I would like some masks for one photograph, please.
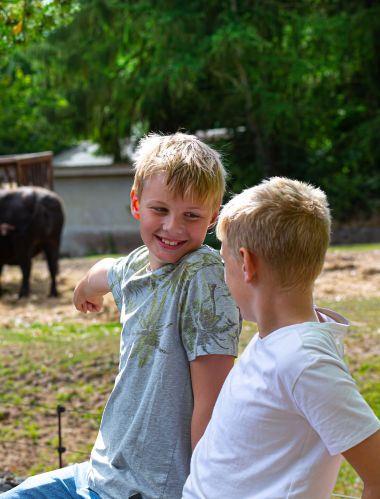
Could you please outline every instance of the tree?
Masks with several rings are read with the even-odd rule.
[[[222,127],[229,129],[232,138],[217,145],[228,155],[232,186],[236,191],[269,175],[286,175],[310,181],[324,187],[330,197],[336,214],[342,218],[361,210],[364,214],[378,209],[379,172],[377,167],[380,157],[377,133],[379,122],[379,74],[380,6],[369,0],[299,0],[293,3],[283,0],[211,0],[207,2],[174,0],[82,0],[67,2],[44,2],[39,5],[52,5],[52,21],[45,30],[28,29],[33,43],[14,53],[8,62],[16,60],[21,80],[32,75],[13,95],[13,108],[18,94],[22,96],[20,110],[32,102],[36,115],[49,116],[58,125],[46,135],[57,150],[61,137],[67,141],[71,136],[92,138],[100,143],[104,151],[119,155],[119,139],[151,130],[170,132],[182,128],[191,132],[201,129]],[[32,17],[35,23],[46,23],[45,17],[34,11]],[[38,129],[38,119],[34,116],[29,124],[32,131]],[[26,141],[22,134],[28,127],[24,122],[17,135]],[[60,11],[59,3],[66,4],[66,11]],[[8,84],[7,91],[9,100],[13,92]]]
[[[68,104],[63,91],[55,86],[53,72],[49,71],[46,62],[37,47],[41,42],[45,42],[49,34],[57,28],[70,22],[78,4],[67,0],[46,2],[42,0],[14,0],[1,3],[0,10],[0,153],[4,154],[28,152],[49,149],[57,150],[72,140],[71,127],[67,119]]]

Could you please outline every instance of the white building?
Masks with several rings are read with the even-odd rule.
[[[61,248],[61,254],[71,256],[80,256],[99,253],[125,253],[142,244],[139,233],[138,223],[131,215],[129,205],[129,198],[133,180],[133,171],[129,164],[113,164],[113,158],[109,156],[96,156],[96,145],[87,142],[83,143],[54,157],[54,189],[64,200],[66,218]]]

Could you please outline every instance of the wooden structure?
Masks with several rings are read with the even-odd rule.
[[[35,153],[3,156],[0,156],[0,186],[38,186],[44,187],[53,190],[54,185],[53,178],[53,153],[49,151]]]

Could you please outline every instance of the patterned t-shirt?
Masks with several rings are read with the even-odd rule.
[[[218,252],[206,246],[186,255],[177,264],[167,264],[154,271],[149,271],[148,249],[144,246],[115,262],[108,274],[109,283],[118,308],[122,325],[119,372],[104,412],[98,437],[92,452],[89,479],[90,487],[104,499],[125,499],[139,492],[144,499],[168,498],[173,499],[180,498],[189,469],[191,446],[190,434],[193,400],[189,363],[198,356],[210,354],[237,355],[237,346],[241,325],[240,315],[225,285],[223,265]]]

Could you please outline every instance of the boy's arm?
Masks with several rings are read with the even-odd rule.
[[[191,427],[191,436],[192,448],[194,449],[197,443],[202,436],[210,419],[217,398],[226,377],[233,366],[235,358],[229,355],[209,355],[199,356],[194,360],[190,362],[190,366],[194,404]]]
[[[380,499],[380,430],[378,431],[357,445],[343,453],[343,455],[356,471],[364,483],[364,488],[362,498],[365,499]]]
[[[84,313],[89,312],[98,312],[101,310],[103,302],[103,296],[111,291],[108,281],[108,271],[115,261],[115,258],[105,258],[96,263],[78,283],[76,286],[74,291],[73,302],[77,310]]]

